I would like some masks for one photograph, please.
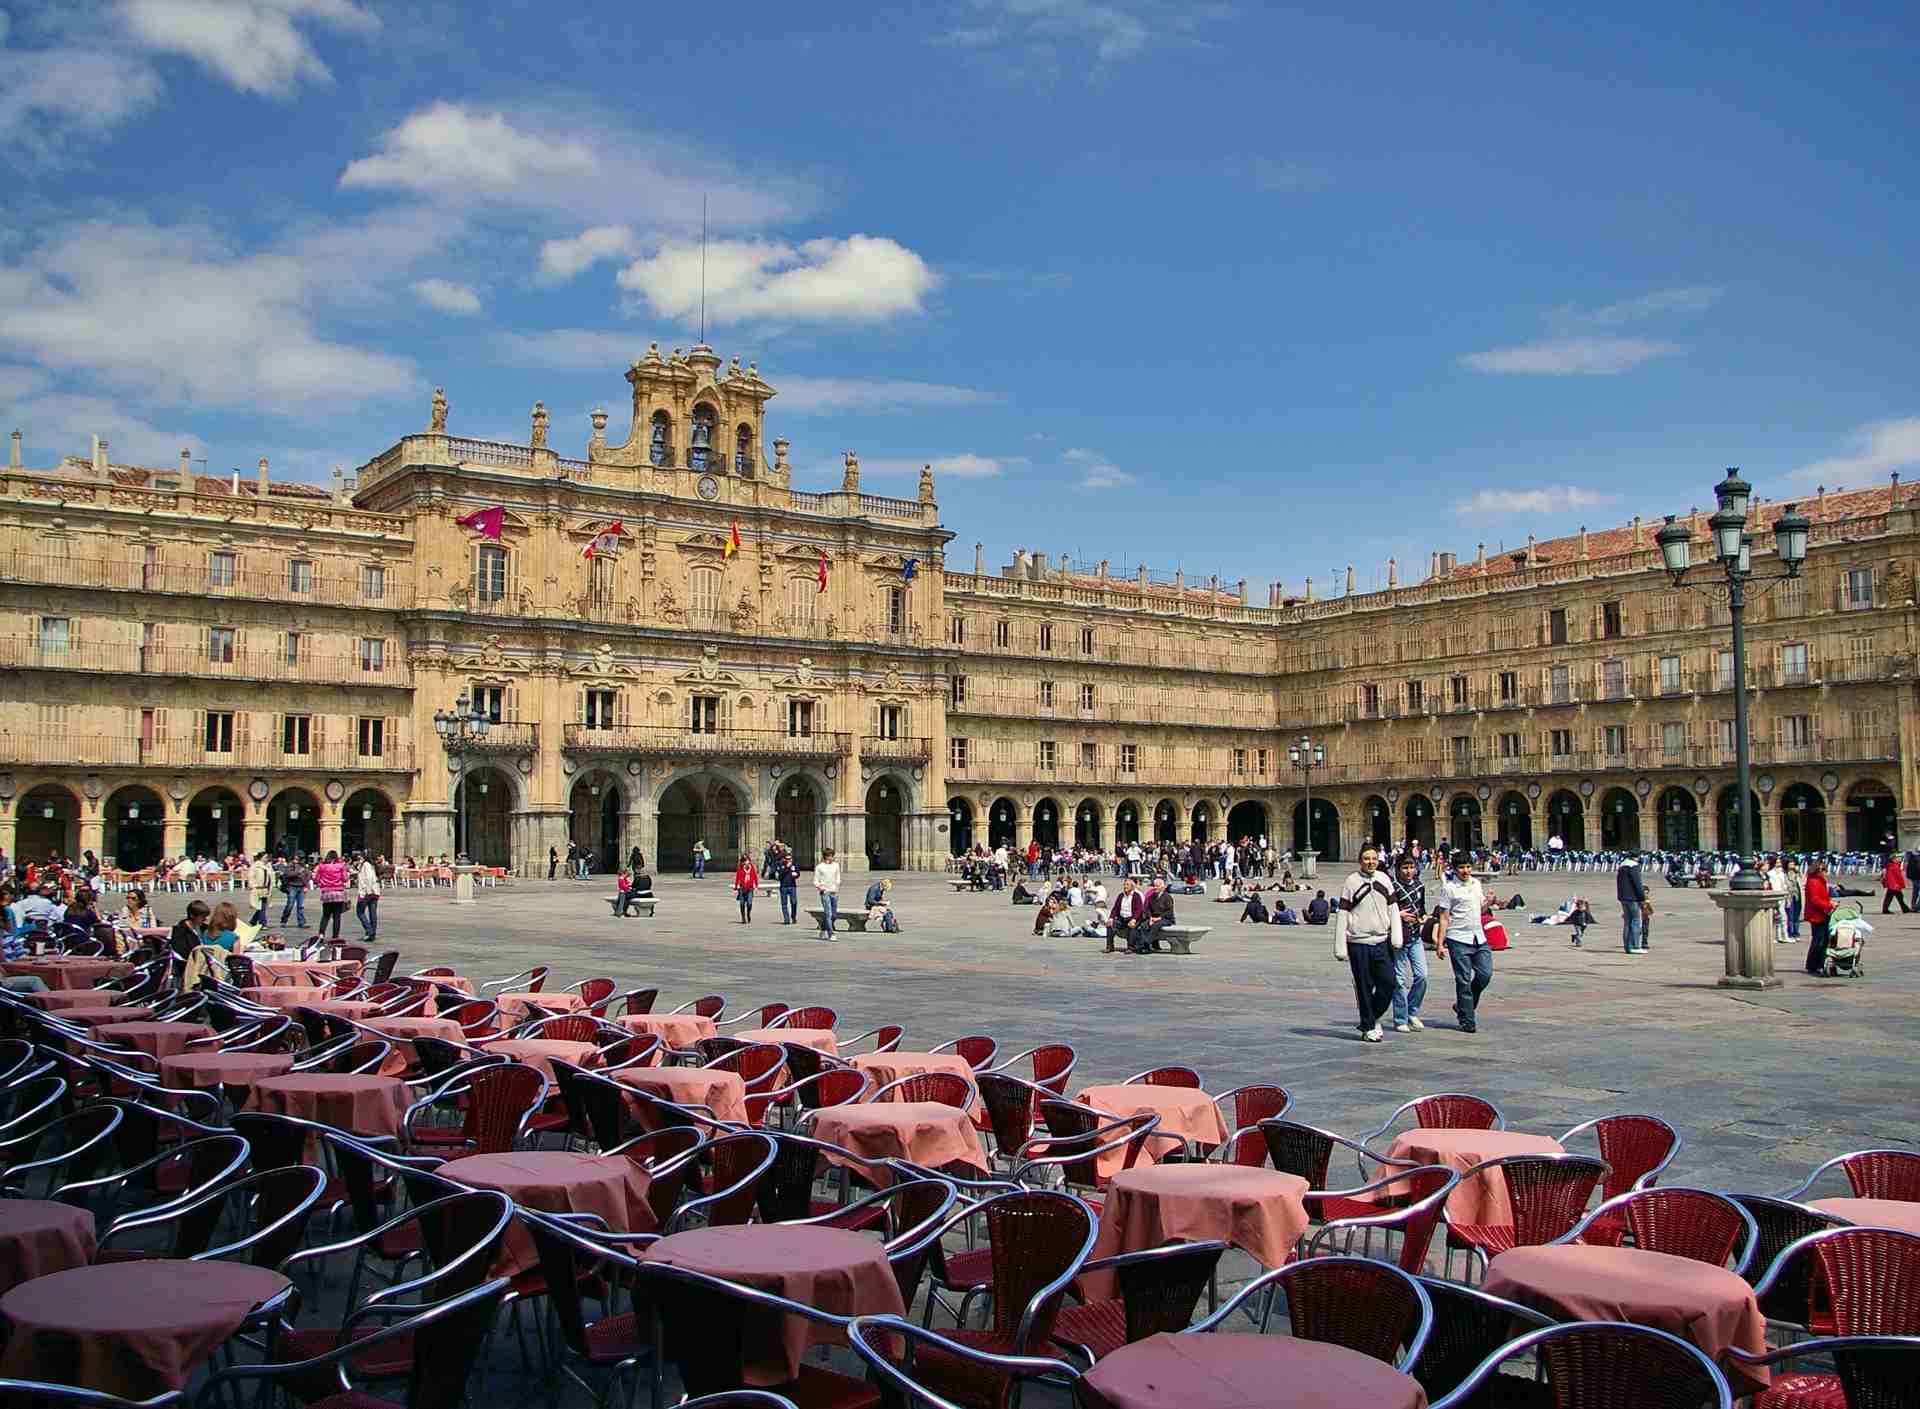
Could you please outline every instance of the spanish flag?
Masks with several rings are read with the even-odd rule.
[[[723,549],[723,559],[730,559],[741,548],[741,537],[736,518],[731,524],[729,537]]]

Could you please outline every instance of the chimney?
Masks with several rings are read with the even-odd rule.
[[[1059,570],[1060,574],[1063,578],[1070,573],[1072,564],[1071,555],[1067,553],[1061,553],[1059,563]]]
[[[1434,580],[1438,577],[1439,567],[1439,556],[1437,552],[1430,552],[1429,571],[1427,577],[1428,582]]]
[[[1015,548],[1011,574],[1015,578],[1024,578],[1027,574],[1027,554],[1024,548]]]
[[[1445,577],[1449,576],[1457,569],[1457,556],[1451,552],[1441,552],[1438,556],[1438,568],[1440,576]]]
[[[1397,574],[1397,563],[1395,558],[1390,557],[1388,565],[1387,585],[1390,590],[1398,587]]]
[[[1528,536],[1525,561],[1528,567],[1536,565],[1538,561],[1535,544],[1535,535],[1530,532]]]
[[[95,476],[101,479],[107,478],[109,461],[108,456],[109,443],[106,438],[95,436],[92,443],[92,469]]]
[[[333,467],[331,478],[332,482],[332,501],[337,505],[344,502],[344,470],[342,466],[338,465]]]
[[[1137,582],[1138,590],[1144,595],[1149,587],[1149,569],[1143,562],[1137,569]]]
[[[1813,517],[1815,521],[1823,520],[1825,516],[1826,485],[1822,484],[1817,487],[1816,511]]]
[[[1248,587],[1247,580],[1243,578],[1237,581],[1236,594],[1239,603],[1244,606],[1248,603]]]
[[[260,499],[265,500],[269,492],[269,462],[267,457],[263,456],[258,460],[257,471],[257,492]]]
[[[1630,545],[1633,550],[1641,549],[1642,543],[1641,520],[1640,515],[1635,515],[1631,522],[1631,540]]]
[[[1277,608],[1282,605],[1283,595],[1283,589],[1281,584],[1277,582],[1269,583],[1269,608]]]
[[[1210,598],[1216,596],[1218,592],[1219,580],[1218,575],[1214,574],[1209,576],[1208,583],[1208,589]]]
[[[23,437],[21,430],[15,429],[10,436],[9,467],[16,470],[22,468]]]
[[[1484,542],[1477,544],[1476,566],[1476,570],[1484,574],[1486,565],[1485,557]]]
[[[1589,556],[1588,530],[1584,524],[1579,529],[1579,555],[1582,560],[1587,560]]]
[[[1110,575],[1110,563],[1108,559],[1100,559],[1098,566],[1098,577],[1103,581],[1107,580]]]
[[[1345,573],[1345,595],[1352,596],[1355,591],[1355,570],[1353,564],[1348,564]]]
[[[1314,600],[1313,585],[1313,580],[1310,576],[1306,578],[1304,600],[1309,603]]]
[[[1183,568],[1176,568],[1175,583],[1176,595],[1183,595],[1185,586],[1184,572]]]
[[[984,544],[976,541],[975,550],[974,573],[977,578],[985,575]]]
[[[178,471],[183,483],[192,472],[191,468],[192,456],[190,447],[183,446],[180,450],[179,455]]]

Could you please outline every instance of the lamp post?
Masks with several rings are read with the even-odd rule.
[[[1764,875],[1752,866],[1752,853],[1758,841],[1752,813],[1750,742],[1745,657],[1744,611],[1751,586],[1798,578],[1805,561],[1810,523],[1791,503],[1774,521],[1773,531],[1780,570],[1757,574],[1751,562],[1752,537],[1747,533],[1751,488],[1732,467],[1714,488],[1718,509],[1709,519],[1716,555],[1715,563],[1701,564],[1703,581],[1689,581],[1691,533],[1670,514],[1655,536],[1666,570],[1677,587],[1690,587],[1727,602],[1731,621],[1734,683],[1734,714],[1737,784],[1735,844],[1739,869],[1729,882],[1729,890],[1760,891],[1767,887]]]
[[[448,754],[457,761],[456,790],[460,798],[460,845],[457,849],[456,863],[468,866],[471,846],[467,790],[464,786],[468,755],[478,743],[487,737],[491,722],[487,713],[476,706],[470,707],[469,697],[463,692],[457,698],[453,710],[436,710],[434,717],[434,726]]]
[[[1306,845],[1302,852],[1302,874],[1309,878],[1317,876],[1316,851],[1313,844],[1312,821],[1311,771],[1325,762],[1325,748],[1304,735],[1294,744],[1289,746],[1288,757],[1290,764],[1302,772],[1305,803],[1303,834]]]

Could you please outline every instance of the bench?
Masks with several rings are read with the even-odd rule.
[[[630,912],[643,906],[646,917],[653,918],[657,901],[655,895],[632,895],[626,900]],[[619,917],[621,906],[621,897],[617,895],[609,898],[610,912]]]
[[[984,880],[974,880],[950,879],[948,883],[954,892],[971,891],[985,891],[988,887]]]
[[[849,932],[866,932],[868,920],[867,912],[864,908],[857,910],[840,909],[836,915],[836,921],[844,923]],[[824,909],[814,908],[807,911],[812,917],[816,929],[824,927]]]
[[[1191,955],[1193,945],[1201,941],[1210,932],[1211,926],[1193,926],[1169,925],[1152,933],[1157,948],[1164,943],[1167,952],[1178,955]]]

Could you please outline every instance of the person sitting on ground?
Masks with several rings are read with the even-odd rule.
[[[1283,896],[1272,913],[1271,923],[1278,925],[1296,925],[1300,923],[1298,913],[1289,907]]]
[[[1085,924],[1074,931],[1074,936],[1107,939],[1111,933],[1111,926],[1104,910],[1096,907]]]
[[[1248,899],[1238,922],[1243,923],[1250,922],[1258,924],[1269,923],[1269,912],[1258,894],[1252,894]]]
[[[1316,890],[1315,898],[1307,905],[1304,918],[1305,923],[1312,925],[1324,925],[1329,922],[1330,908],[1325,896],[1324,890]]]
[[[1291,870],[1287,869],[1283,872],[1280,883],[1280,889],[1287,892],[1292,892],[1297,889],[1297,883]]]
[[[1038,903],[1038,896],[1026,885],[1025,878],[1016,881],[1011,894],[1011,903],[1017,905],[1029,905]]]
[[[1055,915],[1065,910],[1064,905],[1058,905],[1050,895],[1038,908],[1033,926],[1033,933],[1036,938],[1047,934],[1051,923]]]
[[[1085,898],[1088,903],[1095,906],[1104,907],[1109,901],[1108,891],[1101,880],[1095,879],[1088,886]]]

